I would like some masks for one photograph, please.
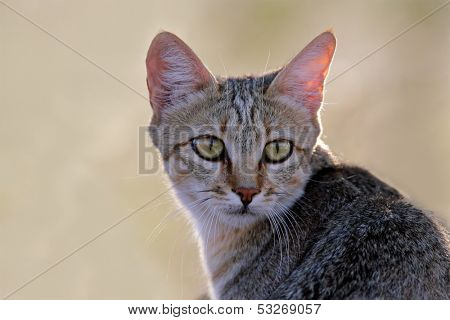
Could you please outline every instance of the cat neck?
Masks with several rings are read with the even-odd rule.
[[[201,244],[202,254],[208,265],[208,269],[212,269],[209,267],[214,267],[216,260],[222,260],[240,244],[243,239],[247,238],[249,233],[256,228],[261,228],[260,224],[265,224],[265,220],[253,223],[253,224],[242,226],[232,226],[223,222],[218,219],[204,226],[197,226],[197,228]]]
[[[241,269],[247,265],[249,259],[258,254],[258,248],[262,247],[264,243],[270,240],[271,236],[270,226],[266,220],[259,221],[252,224],[240,227],[231,226],[217,219],[211,226],[197,226],[198,233],[200,240],[200,251],[204,265],[209,281],[209,289],[212,298],[220,298],[226,283],[232,279]]]

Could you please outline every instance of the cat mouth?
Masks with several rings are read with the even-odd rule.
[[[254,215],[254,214],[247,206],[243,206],[237,210],[229,211],[228,213],[231,215]]]

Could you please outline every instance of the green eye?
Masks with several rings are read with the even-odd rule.
[[[213,136],[204,136],[202,137],[194,138],[192,141],[192,148],[201,158],[212,161],[216,161],[222,159],[224,155],[225,150],[223,142],[219,139]]]
[[[282,162],[286,160],[292,153],[293,147],[291,142],[290,141],[282,140],[276,140],[271,142],[267,143],[264,149],[264,157],[267,162],[276,163]]]

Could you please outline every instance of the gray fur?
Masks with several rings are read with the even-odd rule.
[[[321,130],[319,112],[323,86],[335,46],[335,40],[331,33],[325,33],[315,39],[286,67],[280,71],[257,77],[214,79],[188,47],[172,34],[164,33],[156,37],[149,51],[147,62],[150,96],[155,112],[150,129],[152,141],[160,150],[166,170],[178,197],[188,210],[199,239],[201,252],[209,280],[211,298],[223,299],[448,299],[450,294],[449,265],[449,245],[445,231],[428,213],[413,206],[397,191],[363,169],[342,164],[334,158],[320,139]],[[222,140],[227,155],[219,161],[202,160],[193,149],[191,140],[204,135],[213,136]],[[291,156],[281,164],[266,163],[263,157],[264,145],[279,138],[289,140],[294,147]],[[260,190],[245,210],[236,191],[236,186]],[[306,91],[299,91],[291,84],[299,79]],[[201,78],[193,86],[192,80],[195,75]],[[190,63],[183,71],[177,68]],[[300,77],[313,76],[313,81]]]
[[[234,279],[227,284],[221,298],[228,299],[448,299],[450,291],[448,242],[443,229],[427,214],[411,205],[396,191],[363,169],[344,165],[338,165],[322,169],[312,176],[301,199],[291,208],[295,221],[285,219],[290,228],[296,228],[299,235],[279,240],[276,236],[265,240],[265,246],[260,246],[257,258],[248,262]],[[279,244],[285,250],[290,246],[289,259],[281,260]],[[263,238],[258,231],[252,234],[252,241]]]

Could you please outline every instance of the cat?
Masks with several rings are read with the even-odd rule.
[[[149,130],[152,141],[160,152],[164,166],[178,198],[188,211],[199,240],[199,247],[209,281],[209,297],[215,299],[449,299],[449,244],[445,230],[430,214],[413,206],[397,191],[364,169],[343,163],[332,154],[320,138],[321,126],[319,112],[323,102],[324,86],[336,47],[336,40],[333,32],[327,31],[316,37],[282,69],[262,75],[233,78],[214,77],[190,48],[179,37],[167,32],[159,33],[151,43],[146,60],[147,82],[153,114]]]

